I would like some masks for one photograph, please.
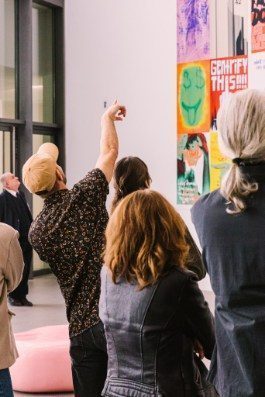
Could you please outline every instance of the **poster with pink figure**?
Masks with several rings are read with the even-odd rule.
[[[177,0],[177,63],[183,63],[191,61],[206,59],[210,59],[210,33],[209,10],[209,0]]]
[[[265,0],[252,0],[251,12],[252,32],[252,52],[256,52],[265,51]]]

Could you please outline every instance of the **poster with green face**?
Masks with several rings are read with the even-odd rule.
[[[178,134],[191,133],[198,133],[206,131],[209,131],[210,125],[210,61],[200,61],[191,63],[179,64],[177,68],[177,80],[178,84],[177,93],[177,114],[178,124],[177,128]]]
[[[202,68],[197,66],[191,66],[186,68],[183,72],[182,81],[180,88],[180,95],[181,99],[180,104],[182,111],[184,122],[191,127],[195,126],[202,120],[203,116],[203,104],[205,100],[205,79]]]

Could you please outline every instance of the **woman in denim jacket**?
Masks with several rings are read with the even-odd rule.
[[[200,346],[206,357],[210,360],[215,342],[212,317],[201,292],[198,287],[195,274],[184,269],[188,248],[185,238],[185,226],[180,216],[166,199],[158,193],[145,189],[132,193],[122,200],[112,214],[106,232],[105,266],[102,270],[102,281],[100,303],[100,315],[105,327],[108,351],[108,373],[102,396],[116,397],[120,396],[135,397],[198,397],[216,395],[209,384],[203,384],[194,357],[194,345]]]

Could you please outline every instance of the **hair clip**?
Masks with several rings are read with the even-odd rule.
[[[232,162],[237,165],[240,166],[240,165],[244,165],[244,160],[240,158],[235,158],[231,160],[233,161]]]

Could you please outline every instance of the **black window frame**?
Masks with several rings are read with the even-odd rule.
[[[7,124],[1,124],[0,122],[0,131],[3,132],[9,132],[11,135],[11,151],[10,156],[11,168],[8,170],[4,170],[5,173],[7,171],[14,172],[15,154],[15,139],[14,141],[15,135],[15,127],[11,125]],[[4,165],[5,161],[5,153],[3,153],[2,165]],[[3,149],[4,147],[4,141],[3,142]],[[5,120],[4,118],[3,120]],[[4,139],[4,135],[3,138]]]
[[[58,160],[61,166],[65,168],[64,101],[64,0],[15,0],[15,63],[16,101],[15,105],[16,113],[15,119],[0,118],[0,128],[12,130],[14,137],[14,158],[15,168],[13,171],[21,180],[22,174],[22,167],[25,162],[32,154],[32,144],[33,134],[41,134],[46,133],[53,136],[55,142],[59,148],[60,155]],[[54,110],[54,123],[41,123],[33,121],[32,106],[32,25],[32,9],[34,3],[51,8],[53,12],[53,43],[54,55]],[[24,190],[29,204],[32,210],[32,196],[25,188]]]

